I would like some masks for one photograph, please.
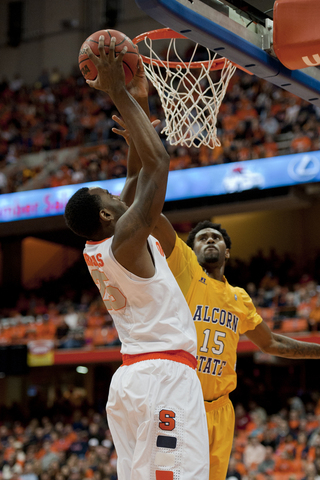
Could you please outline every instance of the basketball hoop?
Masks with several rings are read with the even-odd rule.
[[[230,80],[238,66],[224,58],[217,58],[217,54],[205,47],[207,60],[197,60],[197,54],[201,48],[196,43],[189,60],[183,60],[177,48],[176,39],[189,40],[185,37],[169,28],[164,28],[144,33],[133,39],[133,43],[137,44],[144,41],[150,56],[141,55],[144,64],[147,78],[151,81],[158,92],[165,116],[166,126],[162,131],[171,145],[183,145],[188,147],[205,145],[213,149],[221,144],[218,138],[216,125],[218,112],[226,92]],[[160,59],[159,55],[154,51],[153,40],[163,40],[168,38],[169,44],[165,59]],[[214,83],[212,78],[211,71],[221,70],[220,79]],[[178,61],[169,60],[174,56]]]

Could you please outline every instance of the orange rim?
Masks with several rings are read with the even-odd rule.
[[[191,63],[186,62],[152,59],[144,55],[140,54],[141,57],[144,63],[156,65],[162,67],[176,68],[179,66],[183,69],[189,68],[194,69],[198,69],[203,67],[208,68],[211,63],[210,70],[220,70],[224,67],[226,62],[226,58],[220,58],[213,61],[189,62]],[[136,45],[142,41],[146,38],[149,38],[151,40],[174,39],[183,39],[188,40],[187,37],[169,28],[163,28],[146,32],[135,37],[132,41]],[[230,61],[233,65],[245,72],[252,75],[252,73],[235,63]]]

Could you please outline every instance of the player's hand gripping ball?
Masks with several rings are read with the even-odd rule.
[[[93,53],[97,56],[99,56],[98,44],[100,35],[103,35],[105,39],[104,41],[105,51],[108,55],[110,41],[112,37],[116,37],[115,52],[116,57],[126,45],[127,51],[123,58],[123,64],[125,75],[125,83],[127,84],[131,81],[135,74],[138,66],[139,55],[138,46],[133,44],[132,40],[123,33],[116,30],[109,30],[100,30],[90,35],[81,46],[78,59],[79,67],[82,74],[86,80],[94,80],[97,76],[97,70],[85,51],[85,47],[89,45]]]

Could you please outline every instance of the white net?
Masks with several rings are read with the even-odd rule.
[[[153,48],[153,40],[145,36],[144,42],[148,49],[151,64],[144,62],[146,75],[158,92],[164,112],[166,125],[162,131],[171,145],[182,145],[187,147],[204,145],[213,149],[221,144],[217,136],[217,116],[230,80],[236,69],[234,65],[226,59],[222,59],[222,66],[218,80],[214,81],[212,70],[217,63],[217,54],[213,54],[209,49],[205,48],[208,58],[202,62],[196,59],[199,44],[196,44],[189,61],[183,60],[177,50],[175,38],[170,39],[166,55],[166,60],[161,60]],[[174,56],[179,62],[169,61]],[[195,62],[200,68],[195,68]]]

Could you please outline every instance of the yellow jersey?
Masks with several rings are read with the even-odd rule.
[[[253,329],[262,322],[262,317],[258,315],[251,299],[244,289],[229,285],[225,277],[220,281],[210,278],[201,267],[194,252],[177,235],[175,246],[171,254],[167,259],[168,264],[180,287],[186,299],[192,314],[197,333],[197,355],[198,365],[197,369],[201,384],[205,401],[211,401],[231,392],[236,388],[237,378],[236,374],[237,346],[240,334]]]

